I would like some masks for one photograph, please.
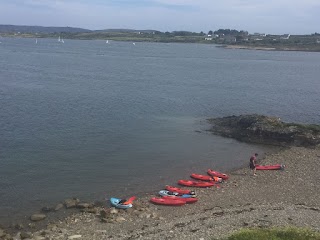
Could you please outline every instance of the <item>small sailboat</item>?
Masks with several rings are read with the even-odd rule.
[[[64,41],[65,40],[61,39],[61,42],[64,43]]]
[[[135,45],[134,41],[133,44],[134,45]]]
[[[35,42],[37,45],[38,42],[36,38]]]
[[[61,42],[61,39],[59,35],[58,42]]]
[[[110,41],[106,40],[106,44],[109,44],[109,42]]]

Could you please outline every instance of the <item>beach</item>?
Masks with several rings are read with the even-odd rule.
[[[257,177],[253,176],[249,169],[245,167],[228,173],[230,178],[222,184],[220,188],[215,187],[202,189],[196,188],[187,188],[196,191],[199,201],[193,204],[189,204],[179,207],[174,207],[155,205],[149,202],[150,197],[157,196],[158,189],[135,200],[131,209],[125,210],[119,210],[112,208],[107,204],[83,210],[70,216],[63,220],[49,224],[43,229],[33,232],[26,229],[22,229],[11,235],[15,239],[36,239],[80,239],[87,240],[110,239],[218,239],[228,236],[233,232],[241,228],[260,227],[277,227],[288,226],[307,227],[320,232],[320,178],[319,174],[320,160],[320,146],[313,149],[298,147],[294,147],[270,154],[263,159],[258,160],[259,164],[273,164],[280,163],[286,166],[284,170],[268,171],[257,171]],[[178,186],[173,181],[167,185]],[[189,179],[188,174],[184,179]],[[206,168],[204,172],[198,174],[205,174]]]
[[[256,50],[273,51],[277,49],[273,47],[256,46],[252,46],[236,45],[226,45],[222,47],[225,47],[223,48],[230,49],[241,49]]]

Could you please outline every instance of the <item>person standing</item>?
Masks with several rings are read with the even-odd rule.
[[[259,153],[255,153],[254,155],[250,157],[250,165],[249,165],[251,170],[253,171],[253,176],[257,176],[256,173],[256,162],[258,154]]]

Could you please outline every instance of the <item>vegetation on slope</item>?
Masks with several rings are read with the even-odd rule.
[[[281,240],[320,240],[320,233],[309,229],[303,228],[295,228],[291,227],[289,228],[280,228],[260,229],[262,228],[256,229],[243,229],[233,234],[225,240]]]

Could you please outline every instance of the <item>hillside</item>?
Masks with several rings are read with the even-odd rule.
[[[64,32],[69,33],[76,33],[91,32],[92,30],[85,29],[81,28],[65,27],[53,27],[33,26],[29,26],[9,25],[0,25],[0,33],[33,33],[31,34],[40,33],[47,33],[45,34],[54,33]]]

